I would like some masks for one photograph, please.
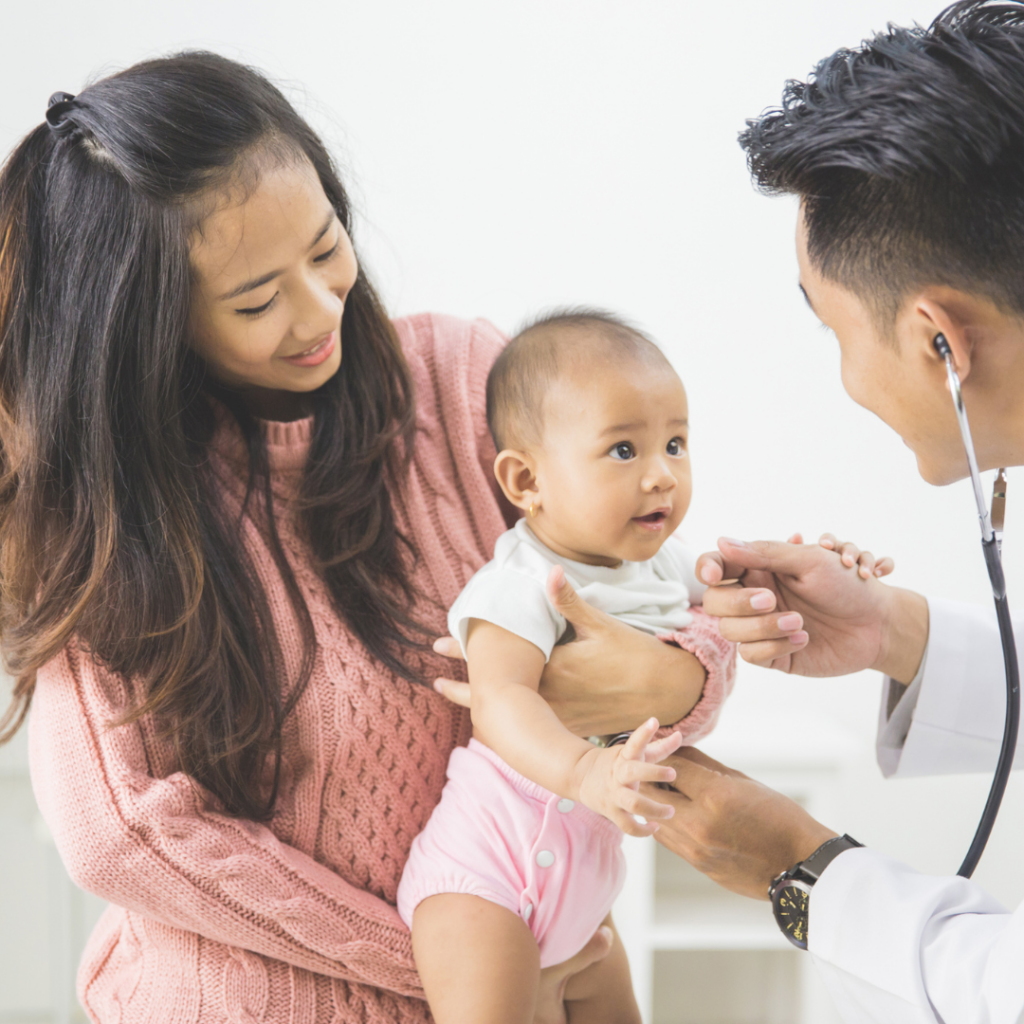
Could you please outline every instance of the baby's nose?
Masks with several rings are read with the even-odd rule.
[[[668,466],[664,464],[660,464],[651,468],[645,478],[644,485],[648,490],[656,490],[660,491],[671,490],[676,486],[677,482],[674,475],[670,470]]]

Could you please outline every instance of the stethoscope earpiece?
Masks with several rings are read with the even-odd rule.
[[[933,338],[933,345],[939,355],[946,360],[952,360],[952,355],[951,347],[943,334],[939,333]]]

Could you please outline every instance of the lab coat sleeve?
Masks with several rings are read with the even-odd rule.
[[[1001,743],[1005,711],[1005,676],[1000,639],[994,609],[939,600],[929,600],[930,622],[928,646],[919,676],[900,696],[901,685],[887,678],[883,685],[877,752],[879,764],[885,776],[898,777],[994,771]],[[1024,615],[1014,615],[1014,629],[1020,655],[1024,659]],[[1024,737],[1022,729],[1015,765],[1024,768],[1024,759],[1020,755]]]
[[[866,848],[845,851],[826,869],[810,895],[809,952],[845,1024],[1020,1024],[1024,1019],[1024,906],[1011,914],[975,884],[962,878],[921,875],[894,859]]]

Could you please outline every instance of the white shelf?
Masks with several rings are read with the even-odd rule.
[[[648,944],[651,951],[674,950],[789,950],[793,948],[780,933],[767,903],[746,900],[736,896],[737,902],[722,898],[656,895],[654,909],[654,922],[650,930]]]
[[[786,1000],[796,999],[783,1017],[789,1024],[832,1024],[839,1021],[806,956],[800,955],[779,932],[767,901],[753,901],[721,889],[652,841],[627,838],[624,845],[628,866],[626,886],[614,909],[615,920],[630,960],[635,989],[645,1024],[670,1019],[704,1021],[711,1012],[721,1024],[752,1017],[738,1006],[727,1010],[723,986],[750,985],[754,1006],[775,1006],[779,964],[789,964],[797,989],[787,988]],[[821,820],[831,820],[839,810],[836,806],[843,769],[857,750],[848,735],[827,723],[789,709],[774,715],[726,716],[719,730],[699,745],[705,753],[792,797]],[[673,1001],[681,977],[695,989],[693,1011],[676,1009]],[[779,737],[800,736],[800,743],[786,743]]]

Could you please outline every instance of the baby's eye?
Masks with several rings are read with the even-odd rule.
[[[679,437],[676,437],[669,441],[666,447],[667,453],[671,456],[680,456],[685,454],[686,448],[685,440]]]
[[[614,459],[624,461],[628,461],[635,457],[635,451],[633,445],[628,442],[621,442],[610,448],[609,455]]]

